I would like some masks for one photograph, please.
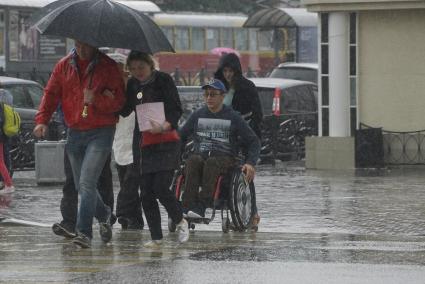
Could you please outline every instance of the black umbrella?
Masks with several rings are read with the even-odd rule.
[[[150,17],[123,4],[110,0],[61,0],[50,3],[44,7],[32,17],[31,21],[34,27],[42,34],[60,36],[72,38],[96,47],[112,47],[130,49],[144,51],[152,54],[161,51],[175,52],[170,43],[158,25],[151,20]]]

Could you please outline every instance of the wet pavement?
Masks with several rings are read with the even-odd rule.
[[[159,250],[145,249],[142,244],[150,239],[148,231],[123,231],[115,224],[112,243],[106,245],[101,242],[99,235],[95,233],[91,249],[79,249],[67,240],[56,236],[51,232],[50,225],[60,220],[59,205],[61,194],[61,185],[37,186],[34,172],[20,172],[15,175],[17,191],[9,195],[0,195],[0,218],[11,218],[35,222],[31,227],[0,222],[0,283],[232,283],[425,283],[425,210],[424,201],[425,167],[404,167],[381,170],[343,171],[313,171],[304,169],[302,162],[294,163],[280,163],[276,167],[260,166],[256,179],[257,199],[261,220],[259,232],[238,232],[222,233],[219,217],[211,225],[197,225],[188,243],[177,246],[176,233],[168,233],[164,210],[163,228],[165,235],[165,246]],[[115,190],[119,186],[115,178]]]

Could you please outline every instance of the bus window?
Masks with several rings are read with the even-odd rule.
[[[175,32],[175,49],[178,50],[189,50],[189,32],[187,27],[176,27]]]
[[[257,33],[255,29],[248,29],[249,35],[249,51],[257,51]]]
[[[238,50],[243,51],[247,51],[248,49],[248,30],[245,28],[236,28],[235,31],[235,49]]]
[[[228,47],[233,48],[233,32],[232,28],[222,28],[221,31],[221,46],[224,47]]]
[[[206,31],[206,36],[207,50],[210,50],[214,48],[219,46],[219,29],[217,28],[207,28]]]
[[[173,33],[173,28],[171,27],[162,26],[161,28],[163,32],[164,33],[171,44],[172,45],[174,46]]]
[[[272,46],[273,38],[273,31],[271,30],[262,30],[264,31],[259,30],[257,34],[258,38],[258,50],[261,51],[269,51],[273,50]]]
[[[195,27],[191,29],[191,49],[197,51],[204,51],[205,49],[205,32],[204,28]]]

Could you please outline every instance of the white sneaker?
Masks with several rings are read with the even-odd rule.
[[[6,194],[11,193],[15,191],[15,187],[13,186],[5,186],[3,190],[0,190],[0,193],[2,193]]]
[[[176,228],[178,232],[178,239],[180,243],[183,243],[188,241],[189,237],[189,228],[188,223],[185,219],[181,219],[183,220],[178,224],[177,223]]]
[[[148,242],[143,245],[146,248],[154,249],[158,249],[162,247],[162,240],[152,240]]]

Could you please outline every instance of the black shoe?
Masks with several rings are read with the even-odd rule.
[[[99,222],[99,233],[101,238],[103,242],[108,243],[112,238],[111,218],[112,215],[111,210],[108,206],[107,208],[108,212],[107,213],[107,217],[105,221],[103,222]]]
[[[91,246],[91,242],[90,238],[89,238],[83,234],[80,233],[79,232],[75,238],[73,238],[72,243],[78,245],[83,248],[90,248]]]
[[[128,225],[127,229],[130,230],[143,230],[144,226],[144,224],[139,222],[138,220],[134,219],[129,219]]]
[[[121,228],[124,230],[126,230],[128,228],[129,218],[123,217],[118,217],[118,223],[121,224]]]
[[[122,227],[122,230],[143,230],[144,224],[132,218],[120,217],[118,219],[118,223],[120,223]]]
[[[76,237],[75,229],[75,225],[70,223],[62,222],[60,223],[55,223],[53,224],[52,229],[55,234],[59,236],[62,236],[66,238],[72,238]]]

